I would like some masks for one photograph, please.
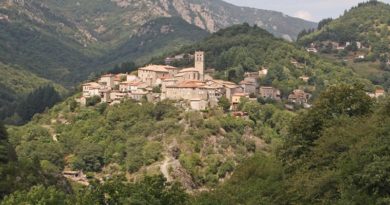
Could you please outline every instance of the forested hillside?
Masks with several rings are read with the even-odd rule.
[[[326,19],[319,23],[318,29],[312,32],[303,32],[299,39],[299,43],[307,47],[315,47],[323,57],[329,58],[332,60],[341,61],[360,75],[371,80],[375,84],[380,85],[387,89],[390,87],[390,13],[390,5],[377,1],[370,1],[359,5],[347,11],[340,17],[336,19]]]
[[[366,85],[365,89],[372,90],[373,88],[369,81],[359,76],[352,70],[342,65],[310,53],[296,45],[275,37],[266,31],[256,26],[250,26],[246,24],[231,27],[217,32],[204,40],[191,46],[188,46],[176,52],[166,54],[158,58],[152,59],[151,63],[164,64],[164,57],[182,53],[190,54],[197,50],[201,50],[206,52],[206,66],[210,69],[215,69],[214,77],[231,81],[238,82],[243,79],[245,72],[256,72],[264,68],[269,68],[268,74],[260,83],[264,85],[271,85],[281,90],[283,95],[287,96],[294,88],[303,87],[314,92],[321,92],[326,86],[342,82],[358,82]],[[193,61],[185,59],[172,64],[179,66],[190,66]],[[304,82],[299,78],[303,76],[309,77],[308,82]]]
[[[29,113],[33,110],[37,112],[42,112],[47,106],[50,107],[59,101],[62,96],[66,95],[66,91],[63,87],[48,80],[39,77],[17,66],[11,65],[7,65],[0,63],[0,120],[6,120],[7,123],[22,123],[30,120],[32,116],[21,113],[22,111],[24,112],[33,106],[36,109],[30,109]],[[36,100],[27,100],[27,95],[33,96],[44,87],[49,88],[49,87],[53,88],[46,98],[42,98],[42,96],[38,96]],[[51,102],[48,102],[49,98],[55,99]],[[52,98],[52,95],[57,95],[56,99]],[[18,114],[18,109],[20,110]]]
[[[146,103],[140,105],[131,101],[112,107],[99,106],[83,108],[74,105],[71,100],[55,107],[49,113],[38,116],[29,124],[23,127],[8,129],[12,146],[16,147],[19,164],[33,161],[42,171],[30,174],[35,181],[27,181],[22,185],[16,180],[9,189],[10,181],[2,182],[8,188],[3,194],[19,190],[3,199],[2,204],[49,202],[64,204],[103,204],[107,203],[126,204],[318,204],[387,204],[389,196],[388,178],[388,146],[390,114],[390,102],[388,98],[382,98],[377,102],[368,97],[360,85],[339,84],[327,88],[316,101],[312,109],[302,111],[296,115],[280,109],[272,105],[262,105],[255,102],[244,102],[240,109],[249,113],[249,119],[234,118],[216,110],[205,113],[183,113],[167,101],[154,105]],[[44,173],[48,176],[58,175],[64,167],[87,170],[91,185],[99,189],[89,189],[78,186],[54,183],[53,179],[43,181]],[[189,196],[184,193],[182,187],[188,190],[203,184],[217,189]],[[168,170],[170,180],[174,179],[178,184],[166,183],[163,177],[166,162],[174,168]],[[16,173],[3,171],[3,176],[9,178],[23,173],[23,169]],[[93,179],[101,177],[107,182],[103,184],[95,183]],[[218,183],[218,178],[225,178],[225,184]],[[265,140],[270,145],[265,145],[261,139]],[[137,183],[127,183],[133,179]],[[126,172],[131,173],[125,177]],[[41,184],[45,186],[32,186]]]
[[[301,113],[295,118],[289,128],[287,137],[283,139],[283,144],[271,155],[257,155],[239,166],[237,170],[229,181],[214,191],[201,194],[193,199],[191,204],[228,204],[340,204],[388,204],[390,195],[389,190],[389,151],[390,103],[388,97],[375,104],[359,87],[353,86],[340,85],[331,87],[319,97],[312,109]]]

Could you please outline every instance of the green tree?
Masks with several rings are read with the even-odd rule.
[[[314,142],[319,138],[324,128],[330,125],[329,123],[342,116],[346,116],[350,117],[357,116],[362,116],[371,113],[373,104],[372,99],[366,94],[361,85],[350,85],[343,84],[329,87],[316,101],[312,109],[304,113],[299,114],[292,122],[290,129],[289,135],[286,140],[282,154],[287,163],[294,161],[301,156],[305,154],[309,151],[310,147],[314,146]]]
[[[228,99],[224,96],[222,96],[219,100],[218,105],[225,111],[223,112],[228,112],[230,109],[231,104],[230,103]]]
[[[8,138],[8,134],[6,130],[6,129],[2,123],[1,121],[0,123],[0,167],[1,169],[1,164],[6,164],[11,161],[15,161],[16,160],[16,156],[15,151],[10,143],[9,144]]]
[[[35,204],[56,205],[66,205],[67,199],[66,195],[61,191],[58,190],[54,187],[45,188],[44,186],[34,186],[28,191],[17,191],[8,196],[6,196],[2,202],[0,204],[3,205],[10,205],[31,204]]]
[[[77,157],[72,166],[76,169],[80,170],[91,171],[99,171],[103,165],[103,151],[104,151],[103,147],[95,143],[90,143],[86,142],[79,145],[76,150],[76,155]]]
[[[22,118],[23,122],[25,122],[31,119],[36,113],[40,113],[44,111],[45,109],[50,108],[54,105],[61,100],[61,97],[52,85],[47,85],[47,86],[41,87],[27,95],[26,98],[21,101],[16,110],[16,111],[21,118]]]
[[[94,97],[87,98],[86,102],[86,106],[94,106],[101,102],[101,97],[99,96],[92,96]]]

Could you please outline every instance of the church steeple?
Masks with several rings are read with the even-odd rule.
[[[198,71],[200,75],[200,80],[203,80],[204,78],[205,62],[204,56],[204,52],[202,51],[196,51],[195,54],[195,69],[198,70]]]

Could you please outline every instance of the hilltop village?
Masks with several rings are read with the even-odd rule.
[[[264,68],[257,72],[249,72],[245,73],[244,79],[238,84],[228,81],[214,79],[205,68],[205,53],[202,51],[197,51],[192,57],[194,60],[194,67],[186,68],[179,68],[168,65],[148,65],[138,69],[136,73],[106,74],[102,76],[96,81],[83,84],[82,87],[83,92],[79,102],[84,105],[88,104],[88,100],[94,98],[100,98],[100,101],[111,105],[119,103],[123,100],[128,99],[139,101],[144,99],[150,102],[156,102],[164,100],[172,100],[180,102],[180,105],[188,109],[195,110],[204,110],[218,106],[219,101],[224,97],[230,102],[230,110],[236,111],[238,105],[243,99],[252,100],[257,100],[259,97],[265,100],[282,101],[281,90],[270,86],[263,86],[259,84],[259,80],[267,75],[268,69]],[[287,103],[284,105],[288,109],[294,109],[294,105],[298,105],[304,108],[311,108],[309,101],[312,95],[300,89],[296,89],[288,95]],[[370,97],[378,97],[384,94],[384,90],[378,90],[374,93],[370,93]],[[172,61],[173,58],[166,58],[166,64]],[[308,77],[301,77],[301,80],[308,81]]]
[[[375,56],[371,54],[374,48],[367,43],[365,43],[358,41],[337,42],[328,40],[326,41],[312,42],[306,49],[307,52],[314,53],[325,53],[329,54],[331,53],[336,54],[340,57],[345,61],[351,60],[354,62],[366,62],[375,60]],[[380,59],[385,65],[390,65],[390,60],[386,55],[382,55],[382,59]],[[350,59],[347,58],[349,55]]]
[[[106,74],[100,77],[97,81],[86,83],[82,85],[82,97],[78,100],[81,104],[86,105],[89,98],[100,97],[101,102],[109,103],[110,105],[119,103],[125,99],[131,99],[139,101],[143,99],[153,102],[159,101],[167,99],[181,102],[183,106],[193,110],[204,110],[218,106],[220,99],[224,96],[231,104],[231,110],[235,110],[237,106],[243,98],[250,100],[255,100],[259,97],[276,101],[281,101],[281,91],[273,87],[259,85],[259,79],[264,77],[268,74],[268,69],[263,69],[258,72],[245,73],[245,79],[238,84],[228,81],[214,79],[205,69],[205,52],[199,51],[194,53],[194,67],[180,69],[169,65],[148,65],[138,69],[137,74]],[[311,105],[307,103],[312,95],[302,90],[296,89],[289,95],[288,102],[296,104],[300,104],[307,108]]]

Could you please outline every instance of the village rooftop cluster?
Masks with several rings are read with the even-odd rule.
[[[169,65],[149,65],[138,69],[137,75],[131,74],[106,74],[102,76],[95,82],[91,82],[83,84],[82,89],[83,89],[82,96],[79,100],[80,103],[87,104],[87,100],[93,97],[99,97],[101,101],[111,105],[119,103],[126,99],[132,99],[138,101],[145,99],[150,102],[157,102],[167,99],[179,102],[188,109],[197,110],[205,110],[216,107],[223,96],[231,103],[231,110],[236,110],[238,104],[245,98],[251,100],[255,100],[259,97],[276,101],[281,101],[281,91],[271,86],[259,86],[259,79],[267,76],[268,70],[264,68],[257,72],[251,72],[245,73],[244,80],[238,84],[228,81],[214,79],[211,75],[205,72],[205,53],[201,51],[197,51],[191,56],[194,60],[194,67],[180,69]],[[289,109],[293,109],[293,104],[299,104],[306,108],[310,108],[309,100],[312,95],[300,89],[296,89],[289,95],[288,100],[290,104],[285,106]],[[301,80],[308,80],[306,77]]]

